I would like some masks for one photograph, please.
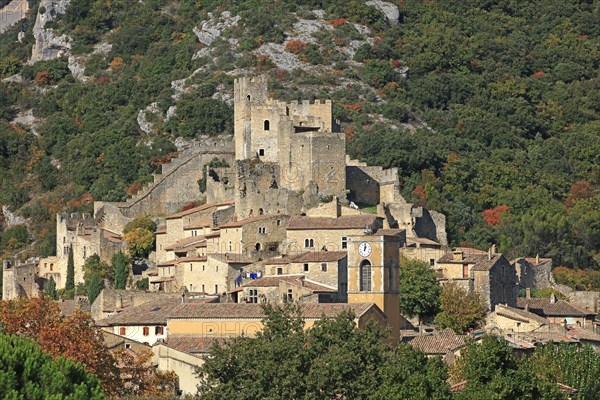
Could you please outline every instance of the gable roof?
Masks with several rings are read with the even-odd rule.
[[[544,325],[550,324],[550,321],[538,315],[520,308],[515,308],[500,304],[495,306],[495,313],[498,315],[515,320],[522,322],[528,323],[533,321],[538,323]]]
[[[263,220],[279,218],[287,218],[289,215],[281,214],[264,214],[251,217],[247,218],[237,221],[232,221],[218,226],[220,229],[224,229],[237,227],[241,227],[247,224]]]
[[[582,317],[594,315],[594,313],[578,307],[564,300],[558,300],[553,303],[549,298],[525,298],[519,297],[517,300],[517,307],[522,309],[526,308],[531,312],[548,317]]]
[[[175,219],[202,211],[222,206],[230,205],[234,205],[234,200],[228,200],[220,202],[205,204],[200,206],[179,212],[166,217],[166,219]]]
[[[335,218],[331,217],[317,217],[295,216],[290,218],[287,229],[290,230],[324,230],[328,229],[332,230],[353,229],[363,229],[368,226],[372,226],[376,224],[378,220],[382,220],[384,218],[371,214],[362,214],[360,215],[348,215]]]
[[[264,318],[263,305],[259,304],[231,303],[182,303],[169,314],[168,319],[260,319]],[[311,319],[332,318],[347,310],[353,311],[358,318],[374,307],[378,310],[380,309],[373,303],[299,303],[300,310],[301,314],[304,319]]]
[[[453,352],[465,346],[466,335],[457,335],[449,327],[441,331],[431,334],[415,336],[409,343],[410,345],[428,355],[444,355],[450,352]]]
[[[202,242],[206,240],[204,236],[191,236],[179,240],[172,244],[165,247],[165,251],[171,251],[180,250],[188,247],[192,245],[200,244]]]
[[[504,257],[501,253],[492,253],[491,255],[486,252],[482,254],[478,252],[474,253],[467,253],[463,252],[463,258],[459,260],[454,260],[454,252],[448,251],[438,260],[438,264],[442,263],[451,264],[459,264],[463,265],[468,264],[473,264],[472,270],[477,271],[488,271]]]
[[[199,336],[177,335],[171,335],[163,342],[161,344],[172,349],[193,355],[209,353],[212,348],[215,344],[220,344],[224,343],[226,339],[221,337]]]
[[[295,285],[304,287],[314,292],[329,293],[333,293],[337,292],[337,289],[315,282],[305,279],[304,275],[277,275],[273,276],[266,276],[249,281],[241,286],[246,287],[278,287],[282,281],[290,283]]]

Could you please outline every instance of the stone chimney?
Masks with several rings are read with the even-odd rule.
[[[539,263],[539,254],[536,254],[536,265],[540,264]]]
[[[460,250],[454,250],[453,255],[453,260],[456,261],[460,261],[464,260],[464,252]]]
[[[556,304],[557,300],[555,293],[551,293],[550,299],[550,303],[554,304],[555,302]]]
[[[497,247],[494,243],[491,248],[491,252],[492,254],[496,254],[497,252]]]
[[[526,288],[526,299],[530,299],[531,297],[531,290],[530,288]]]

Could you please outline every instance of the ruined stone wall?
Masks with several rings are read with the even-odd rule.
[[[373,175],[382,167],[370,167],[348,166],[346,168],[346,187],[349,191],[347,196],[348,200],[358,204],[374,205],[379,204],[380,198],[380,186],[378,180]]]
[[[219,202],[232,199],[234,198],[235,190],[235,166],[231,167],[211,168],[207,167],[206,188],[205,195],[207,204]]]
[[[25,264],[13,263],[6,260],[3,263],[3,287],[2,300],[8,300],[15,299],[19,297],[37,297],[41,288],[37,280],[37,262],[30,262]]]

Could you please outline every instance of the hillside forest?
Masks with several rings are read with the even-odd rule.
[[[401,169],[401,193],[411,202],[445,213],[450,244],[464,244],[486,249],[494,243],[509,257],[538,255],[553,258],[555,264],[575,268],[598,268],[600,258],[600,0],[538,0],[523,2],[504,0],[436,1],[394,0],[400,11],[399,24],[390,23],[381,11],[358,0],[298,0],[293,2],[269,0],[182,1],[164,0],[127,1],[71,0],[65,12],[45,26],[71,38],[71,54],[84,70],[73,75],[66,57],[29,64],[34,41],[33,28],[40,0],[30,0],[30,15],[0,36],[0,187],[0,202],[10,215],[26,218],[26,225],[2,223],[0,253],[49,255],[54,252],[54,214],[60,211],[90,211],[92,200],[122,201],[135,192],[177,152],[176,140],[200,140],[207,135],[232,134],[231,96],[234,75],[270,75],[272,96],[287,100],[331,98],[347,140],[347,153],[370,164]],[[219,18],[230,21],[210,44],[200,43],[194,29]],[[274,47],[295,63],[285,64],[269,55]],[[138,121],[141,111],[148,123],[143,131]],[[322,30],[303,31],[302,26],[322,26]]]

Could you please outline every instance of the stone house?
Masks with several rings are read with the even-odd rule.
[[[529,258],[523,257],[512,260],[511,263],[514,267],[517,275],[519,289],[542,289],[550,287],[554,285],[554,279],[552,275],[552,258],[541,258],[537,256],[534,258]]]
[[[245,266],[250,265],[254,261],[238,254],[228,254],[213,253],[203,256],[183,257],[157,264],[157,276],[150,277],[149,281],[152,286],[152,290],[179,293],[184,289],[192,293],[199,293],[215,295],[221,295],[235,287],[235,282]]]
[[[14,261],[3,260],[2,279],[3,277],[2,294],[2,300],[11,300],[20,297],[37,297],[42,288],[44,283],[37,274],[38,264],[36,260],[30,260],[25,263]]]
[[[547,319],[524,309],[516,308],[498,304],[493,312],[488,314],[486,324],[486,331],[493,334],[502,335],[517,335],[528,332],[540,332],[544,330],[549,331],[551,322]]]
[[[437,270],[441,277],[439,279],[442,284],[452,282],[468,292],[476,291],[489,309],[492,312],[497,304],[506,304],[510,306],[516,306],[517,292],[517,280],[514,268],[502,254],[496,253],[491,249],[487,252],[474,249],[457,248],[452,252],[447,252],[437,261]]]
[[[376,231],[383,227],[383,218],[373,214],[360,214],[358,215],[343,215],[336,217],[319,217],[297,216],[291,217],[287,229],[287,234],[286,245],[284,250],[285,254],[293,255],[306,252],[319,251],[343,251],[347,249],[348,245],[348,237],[354,235],[362,235],[366,231]]]
[[[430,239],[415,237],[407,237],[405,245],[400,250],[400,255],[408,259],[416,260],[428,263],[431,267],[436,268],[437,266],[437,260],[441,258],[445,254],[447,250],[439,243]]]
[[[595,314],[585,309],[576,306],[564,300],[557,300],[553,293],[550,298],[526,298],[518,297],[516,306],[520,308],[543,317],[556,324],[568,325],[576,327],[580,327],[593,330],[593,323]]]
[[[230,221],[234,215],[233,201],[229,200],[210,204],[206,204],[170,215],[165,220],[165,226],[160,228],[157,232],[156,239],[156,254],[155,259],[157,263],[163,262],[175,258],[172,249],[178,242],[189,237],[200,237],[212,233],[213,229],[219,225]]]
[[[332,303],[338,303],[339,301],[337,288],[324,285],[308,279],[303,275],[277,275],[275,276],[266,276],[253,280],[251,280],[243,284],[236,299],[238,303],[269,303],[273,304],[291,302]]]
[[[247,255],[256,255],[279,250],[280,246],[286,236],[286,228],[290,216],[282,214],[263,214],[224,224],[220,226],[220,243],[218,253],[242,254]]]
[[[338,294],[339,302],[347,302],[347,251],[315,251],[313,252],[307,252],[292,256],[275,257],[264,261],[264,270],[266,275],[302,275],[307,279],[329,287],[335,288]]]
[[[409,343],[414,348],[419,350],[429,357],[433,357],[437,356],[442,357],[443,361],[448,364],[454,363],[456,357],[460,355],[460,350],[466,346],[467,335],[457,335],[449,327],[441,331],[416,335],[416,336],[409,338]]]

